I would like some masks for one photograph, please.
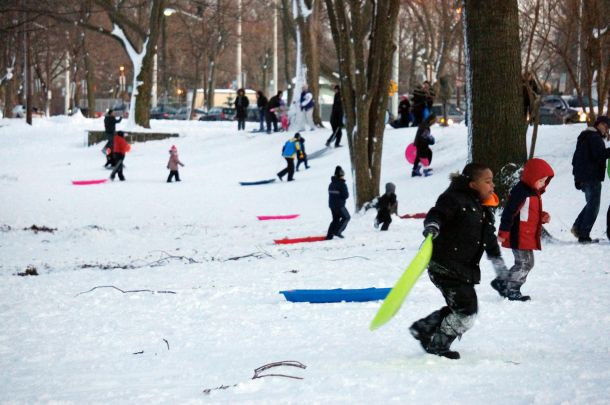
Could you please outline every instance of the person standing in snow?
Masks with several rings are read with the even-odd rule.
[[[423,84],[417,86],[413,92],[412,102],[413,122],[413,126],[419,126],[426,117],[426,114],[431,114],[435,95],[434,90],[432,89],[429,81],[424,81]]]
[[[308,165],[307,156],[305,149],[305,139],[299,134],[301,133],[296,133],[294,137],[297,141],[300,150],[298,154],[297,155],[297,160],[296,171],[299,171],[299,168],[302,163],[304,163],[307,170],[310,166]]]
[[[313,111],[315,104],[312,93],[308,89],[308,85],[302,85],[302,91],[300,97],[300,107],[302,115],[302,126],[301,130],[305,130],[305,126],[308,126],[311,131],[315,130],[315,125],[313,121]]]
[[[478,310],[477,296],[474,286],[480,282],[480,273],[479,262],[485,250],[496,271],[502,270],[505,266],[495,234],[493,207],[498,206],[498,198],[494,193],[493,173],[488,166],[475,163],[468,163],[460,174],[452,174],[450,186],[439,197],[434,207],[430,209],[424,221],[424,236],[432,235],[433,241],[432,257],[428,267],[428,273],[432,282],[441,292],[445,299],[447,305],[412,324],[409,330],[412,336],[419,341],[424,350],[428,353],[453,359],[460,359],[460,353],[450,350],[451,343],[472,327]]]
[[[106,157],[106,162],[105,167],[108,168],[115,165],[112,159],[113,141],[116,130],[116,124],[121,122],[122,117],[118,118],[114,116],[114,112],[111,107],[104,118],[105,134],[107,138],[107,142],[106,143],[102,150]]]
[[[238,122],[238,130],[245,130],[245,122],[247,115],[247,109],[249,105],[249,99],[245,95],[245,91],[242,87],[237,92],[237,96],[234,103],[236,110],[236,118]]]
[[[110,178],[113,182],[117,174],[120,181],[125,181],[125,178],[123,174],[123,164],[125,157],[126,153],[130,152],[130,146],[127,142],[124,137],[125,135],[123,131],[118,131],[113,140],[113,158],[115,165],[111,173]]]
[[[278,119],[276,113],[276,109],[279,109],[281,105],[282,91],[280,90],[276,95],[270,98],[267,104],[266,109],[266,121],[267,133],[270,134],[271,132],[271,123],[273,123],[273,128],[274,132],[278,132]]]
[[[257,104],[259,115],[259,132],[264,132],[265,112],[267,104],[268,101],[263,92],[259,90],[256,94],[257,100]]]
[[[416,158],[414,162],[411,177],[422,176],[420,163],[422,159],[427,159],[430,165],[432,161],[432,151],[429,146],[435,143],[435,138],[431,135],[431,127],[435,122],[436,118],[434,114],[430,114],[418,127],[414,141],[414,144],[417,150]],[[432,169],[427,167],[424,171],[424,176],[428,176],[432,174]]]
[[[287,167],[278,173],[277,174],[278,178],[282,181],[284,175],[288,174],[288,181],[293,181],[293,179],[295,169],[294,164],[294,160],[295,156],[301,152],[298,138],[299,134],[297,133],[294,137],[286,141],[282,149],[282,156],[286,161]]]
[[[175,182],[181,182],[178,169],[179,165],[183,167],[185,166],[179,159],[177,149],[175,145],[171,145],[173,146],[169,149],[170,157],[166,168],[170,170],[170,173],[167,179],[167,182],[170,183],[172,182],[172,178],[175,178]]]
[[[345,174],[341,166],[336,166],[334,176],[331,177],[331,182],[328,187],[329,199],[329,206],[332,216],[332,221],[329,226],[326,238],[328,240],[332,240],[335,235],[340,238],[344,238],[342,234],[351,218],[349,213],[345,206],[349,194],[346,183],[344,178]]]
[[[608,116],[598,116],[593,127],[589,127],[579,135],[572,161],[575,187],[585,193],[586,204],[577,217],[571,229],[572,234],[576,237],[580,243],[590,243],[600,241],[596,239],[591,239],[590,234],[599,212],[602,183],[605,177],[606,161],[610,156],[610,149],[605,146],[604,139],[609,136],[610,120]]]
[[[331,112],[330,121],[332,132],[331,136],[327,140],[325,145],[329,147],[332,141],[335,140],[335,147],[341,147],[340,143],[342,135],[343,119],[343,113],[342,102],[339,85],[334,85],[335,93]]]
[[[377,215],[375,221],[375,228],[378,228],[381,223],[381,231],[387,231],[392,221],[391,214],[397,214],[397,208],[398,204],[395,192],[396,186],[390,182],[385,184],[385,193],[377,199],[377,201],[375,205],[377,209]]]
[[[542,209],[542,203],[541,196],[554,175],[553,169],[545,160],[534,158],[526,162],[520,181],[511,191],[505,208],[502,214],[498,235],[498,239],[504,247],[512,249],[515,259],[514,265],[510,269],[502,270],[490,284],[501,296],[513,301],[530,301],[530,296],[522,295],[520,289],[534,265],[534,250],[541,250],[541,241],[542,225],[550,221],[550,215]]]

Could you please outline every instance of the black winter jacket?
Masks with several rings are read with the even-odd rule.
[[[345,206],[346,201],[349,196],[348,188],[347,188],[345,180],[335,176],[331,176],[331,182],[328,188],[329,198],[329,207],[332,209],[339,209]]]
[[[247,116],[247,109],[249,105],[249,101],[248,97],[239,95],[241,96],[236,97],[234,104],[236,109],[236,117],[239,119],[245,119]]]
[[[110,134],[114,134],[116,130],[116,123],[117,123],[121,122],[122,118],[122,117],[117,118],[117,117],[110,115],[106,115],[104,119],[105,133]]]
[[[575,152],[572,159],[573,171],[575,182],[579,183],[597,181],[603,181],[605,177],[606,159],[610,158],[610,148],[606,148],[602,135],[596,128],[589,127],[579,135]]]
[[[435,267],[435,273],[442,277],[454,279],[467,283],[476,284],[480,283],[480,272],[479,263],[484,250],[491,257],[497,257],[501,255],[495,232],[493,210],[489,207],[482,206],[477,192],[468,187],[468,180],[461,175],[453,179],[448,189],[440,195],[435,205],[428,213],[424,222],[424,226],[435,225],[439,228],[439,235],[433,242],[433,251],[431,260],[440,265],[440,268]]]
[[[334,96],[332,108],[331,112],[330,121],[331,125],[336,126],[343,126],[343,114],[342,101],[340,92],[336,92]]]
[[[414,144],[417,149],[417,154],[420,158],[424,157],[429,159],[431,156],[431,151],[429,146],[435,144],[435,139],[431,134],[430,127],[424,124],[420,124],[417,130],[416,135],[414,140]]]

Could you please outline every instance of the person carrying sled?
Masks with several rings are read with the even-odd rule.
[[[393,214],[397,214],[398,202],[395,193],[396,186],[390,182],[385,184],[385,193],[377,199],[375,206],[377,209],[377,214],[374,225],[377,229],[381,223],[381,231],[387,231],[392,221],[391,216]]]
[[[428,273],[432,282],[442,293],[446,302],[446,306],[413,323],[409,330],[413,337],[419,341],[424,350],[428,353],[453,359],[459,359],[461,354],[449,348],[456,337],[460,337],[473,326],[478,307],[475,285],[480,282],[480,272],[479,263],[484,250],[497,271],[505,267],[495,233],[493,207],[498,205],[498,199],[494,192],[493,173],[487,166],[475,163],[468,163],[460,174],[452,174],[450,186],[439,197],[434,207],[430,209],[424,221],[424,236],[432,235],[433,241],[433,248],[431,260],[428,266]]]
[[[131,146],[127,142],[124,137],[125,135],[123,131],[118,131],[113,140],[113,158],[115,165],[111,173],[110,178],[113,182],[117,174],[120,181],[125,181],[125,178],[123,174],[123,164],[125,157],[126,153],[130,151]]]
[[[167,182],[170,183],[172,182],[172,178],[175,178],[175,182],[181,182],[178,168],[179,165],[183,167],[185,166],[179,159],[177,149],[175,145],[171,145],[173,146],[169,149],[170,156],[169,160],[167,164],[167,169],[169,169],[170,173],[167,179]]]
[[[278,178],[282,181],[284,175],[288,174],[288,181],[293,181],[294,171],[295,171],[294,162],[294,157],[301,153],[298,136],[300,139],[300,135],[297,133],[294,137],[286,141],[282,149],[282,156],[286,161],[287,167],[281,171],[277,173]]]
[[[550,215],[542,209],[542,203],[541,196],[554,175],[553,169],[545,160],[534,158],[527,161],[522,172],[520,182],[511,191],[506,206],[503,211],[498,234],[498,239],[503,247],[512,249],[515,259],[514,265],[509,269],[499,272],[490,285],[502,296],[512,301],[530,301],[530,296],[521,294],[520,289],[534,265],[534,250],[541,250],[542,225],[550,221]]]
[[[418,127],[414,141],[414,144],[417,150],[417,155],[414,162],[411,176],[413,177],[422,176],[420,163],[422,159],[427,159],[430,165],[432,161],[432,151],[429,146],[434,144],[435,140],[431,133],[430,127],[435,123],[437,117],[433,114],[430,114]],[[428,176],[432,174],[432,168],[427,168],[423,170],[423,176]]]
[[[340,238],[344,238],[342,234],[346,227],[351,217],[345,205],[349,195],[346,183],[344,178],[345,174],[341,166],[336,166],[334,174],[331,178],[331,182],[328,187],[329,199],[329,206],[332,216],[332,221],[329,226],[326,238],[328,240],[332,240],[335,235]]]
[[[294,137],[297,141],[299,148],[299,153],[297,153],[297,160],[296,171],[299,171],[299,166],[303,163],[305,164],[305,168],[308,170],[310,166],[308,164],[307,155],[305,149],[305,138],[304,138],[299,134],[301,133],[296,133]]]

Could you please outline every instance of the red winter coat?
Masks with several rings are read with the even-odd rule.
[[[125,155],[126,153],[130,151],[130,146],[124,138],[120,136],[116,135],[114,136],[113,145],[113,152],[119,154]]]
[[[498,235],[503,238],[502,247],[523,250],[540,250],[542,245],[540,241],[543,222],[547,222],[545,218],[549,215],[542,210],[541,196],[554,175],[553,170],[547,162],[541,159],[534,158],[529,160],[525,166],[519,183],[512,189],[507,203],[502,214]],[[548,177],[544,186],[539,190],[535,190],[535,182],[544,177]]]

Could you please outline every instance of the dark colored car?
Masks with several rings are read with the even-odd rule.
[[[259,122],[259,110],[257,106],[248,106],[247,111],[246,121],[253,122]]]
[[[465,120],[465,113],[454,104],[446,103],[447,111],[447,125],[451,125],[455,123],[459,123]],[[433,105],[432,112],[436,115],[438,124],[444,124],[443,105],[439,103]]]
[[[589,106],[589,99],[587,96],[583,96],[582,99],[582,105],[580,102],[577,96],[563,96],[562,98],[567,102],[569,107],[574,108],[583,108],[583,105],[588,108]],[[597,100],[593,99],[592,100],[592,106],[597,108],[598,104]]]
[[[540,114],[540,124],[549,125],[559,125],[580,122],[580,118],[579,111],[569,107],[568,103],[561,96],[555,95],[550,95],[542,97],[539,114]]]
[[[224,107],[212,107],[205,116],[199,118],[200,121],[230,121],[234,120],[236,112],[234,108]]]
[[[115,117],[119,117],[128,118],[129,114],[129,104],[125,103],[121,103],[123,104],[117,104],[112,107]]]
[[[174,115],[175,115],[177,110],[175,108],[165,105],[158,105],[158,106],[152,109],[150,113],[150,119],[172,119]]]

